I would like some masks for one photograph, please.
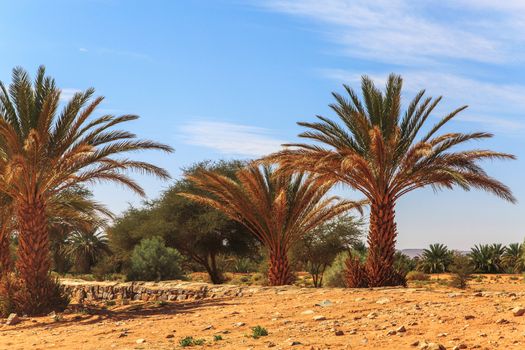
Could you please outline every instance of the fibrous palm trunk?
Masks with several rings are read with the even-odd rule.
[[[270,249],[269,254],[269,262],[268,281],[269,285],[274,286],[287,285],[293,283],[294,279],[294,276],[291,270],[289,262],[287,255],[287,251],[281,247],[277,247],[276,249]]]
[[[20,277],[24,285],[24,299],[29,305],[26,306],[30,313],[38,313],[43,306],[48,302],[50,282],[49,271],[51,266],[49,246],[48,225],[45,207],[45,202],[37,196],[28,200],[19,202],[16,209],[17,211],[19,234],[18,257],[16,263],[16,267]]]
[[[4,275],[12,269],[12,262],[10,248],[10,238],[8,226],[6,223],[1,223],[0,232],[0,274]]]
[[[395,221],[395,203],[387,195],[385,197],[371,203],[370,223],[368,241],[369,249],[365,267],[368,287],[376,287],[383,286],[400,285],[405,284],[393,268],[394,263],[395,247],[397,232],[397,227]]]
[[[11,229],[11,219],[12,221],[10,207],[6,206],[0,209],[0,274],[4,275],[12,270],[12,265],[13,263],[10,249]]]

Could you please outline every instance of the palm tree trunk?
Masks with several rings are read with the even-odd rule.
[[[370,223],[368,241],[369,249],[365,267],[368,281],[368,287],[376,287],[383,286],[400,285],[404,284],[393,268],[394,260],[397,231],[397,227],[395,221],[395,204],[388,195],[378,201],[371,202]]]
[[[10,248],[10,237],[7,223],[1,223],[0,232],[0,274],[3,275],[9,272],[12,268],[12,264]]]
[[[293,273],[292,273],[286,251],[279,246],[276,250],[270,250],[269,255],[269,266],[268,279],[269,285],[274,286],[287,285],[293,283],[294,279]]]
[[[24,285],[28,306],[29,312],[36,313],[41,310],[34,310],[42,307],[47,303],[49,288],[49,271],[51,266],[49,245],[48,225],[45,207],[45,203],[40,197],[36,196],[34,198],[18,203],[16,210],[18,219],[19,235],[18,258],[16,262],[16,267],[20,277]]]

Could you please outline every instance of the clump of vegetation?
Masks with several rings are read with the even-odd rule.
[[[180,265],[183,258],[176,249],[166,247],[162,239],[158,237],[154,237],[142,240],[140,244],[136,246],[131,257],[131,264],[128,276],[128,280],[155,280],[178,279],[183,278],[183,273]]]
[[[332,263],[338,254],[357,244],[362,234],[360,227],[361,223],[355,220],[353,217],[345,215],[337,218],[320,226],[306,234],[295,246],[293,250],[292,255],[312,277],[313,287],[321,287],[323,284],[323,279],[325,271]]]
[[[205,343],[205,339],[200,338],[196,339],[195,339],[191,336],[189,336],[184,338],[179,341],[179,345],[182,347],[185,347],[198,345],[202,345]]]
[[[348,252],[340,252],[336,257],[330,266],[326,270],[324,276],[324,284],[329,287],[335,287],[342,288],[346,287],[346,284],[344,274],[345,268],[345,263],[349,256]]]
[[[473,272],[473,268],[470,259],[466,256],[459,253],[454,254],[452,263],[450,266],[450,271],[453,275],[450,285],[456,288],[462,289],[466,288]]]
[[[403,276],[406,276],[410,271],[415,270],[417,266],[416,261],[400,251],[397,251],[395,255],[394,256],[394,270],[399,274]]]
[[[525,269],[525,261],[524,256],[525,252],[523,244],[517,243],[511,243],[506,247],[502,257],[502,262],[507,273],[519,273]]]
[[[9,273],[2,276],[0,282],[0,317],[7,317],[10,313],[27,314],[36,312],[41,313],[47,312],[50,310],[60,312],[65,310],[70,301],[70,299],[63,286],[59,283],[58,279],[50,277],[46,281],[45,287],[49,298],[45,301],[38,299],[30,299],[31,291],[27,290],[26,284],[14,273]]]
[[[453,252],[448,249],[446,245],[442,244],[431,244],[428,249],[424,249],[420,260],[418,265],[418,269],[426,273],[443,273],[447,271],[449,266],[452,262]]]
[[[499,273],[504,270],[503,261],[503,257],[505,253],[506,249],[502,244],[497,243],[495,244],[480,244],[473,247],[468,255],[476,272],[485,273]]]
[[[258,325],[252,328],[252,338],[257,339],[261,337],[269,335],[268,334],[268,330],[263,327]]]
[[[406,278],[409,281],[428,281],[430,278],[430,276],[420,271],[411,271],[407,273]]]
[[[222,336],[220,335],[214,335],[214,341],[219,341],[223,340]]]

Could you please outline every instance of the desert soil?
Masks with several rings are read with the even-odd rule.
[[[460,348],[473,349],[525,349],[525,316],[514,316],[512,309],[518,306],[525,306],[525,284],[522,277],[489,276],[481,282],[473,283],[465,292],[437,284],[377,290],[319,289],[291,287],[265,289],[248,296],[161,304],[142,302],[104,308],[95,306],[63,315],[61,320],[48,316],[22,319],[16,326],[0,325],[0,349],[178,349],[180,340],[188,336],[206,340],[204,344],[188,348],[235,349],[418,349],[428,343],[442,344],[446,349]],[[257,339],[250,337],[253,327],[258,325],[266,328],[269,334]],[[220,335],[222,340],[214,340],[214,335]]]

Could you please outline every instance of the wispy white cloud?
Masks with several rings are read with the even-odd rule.
[[[500,2],[485,0],[480,1],[470,0],[453,1],[449,0],[434,0],[417,2],[406,0],[379,0],[375,1],[363,0],[268,0],[260,3],[262,7],[275,11],[309,19],[323,25],[322,30],[350,56],[371,59],[378,61],[405,65],[430,62],[441,63],[442,59],[465,60],[490,63],[500,63],[525,59],[525,49],[515,46],[517,42],[523,44],[525,40],[525,27],[516,12],[524,14],[525,8],[522,1]],[[504,15],[476,16],[481,11],[487,11],[495,9]],[[500,28],[505,28],[503,36]]]
[[[246,125],[222,122],[202,121],[194,121],[181,126],[179,131],[183,141],[187,144],[209,148],[226,155],[254,157],[259,157],[277,151],[285,141],[273,137],[271,130],[264,128]]]
[[[76,93],[80,92],[81,90],[73,88],[63,88],[65,89],[61,89],[61,93],[60,98],[61,101],[69,101],[74,95]]]
[[[151,56],[145,53],[127,50],[118,49],[114,48],[100,47],[91,48],[89,49],[85,47],[80,47],[79,52],[85,53],[90,52],[99,55],[104,55],[119,56],[126,57],[134,59],[149,61],[153,60]]]

